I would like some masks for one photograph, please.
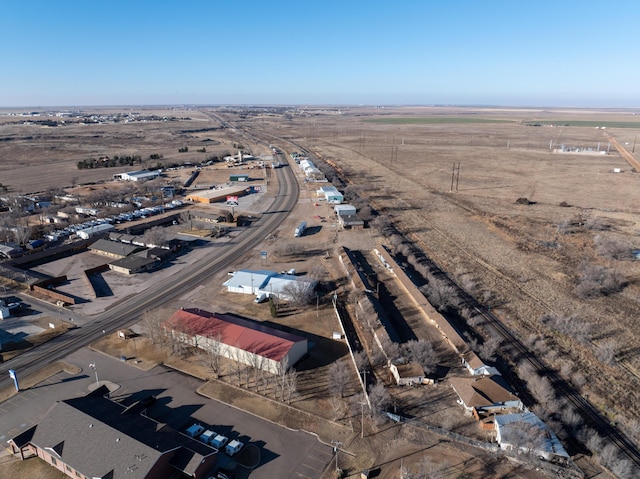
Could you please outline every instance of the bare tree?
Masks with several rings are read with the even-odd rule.
[[[390,395],[383,383],[379,382],[369,388],[368,395],[371,406],[370,413],[375,422],[379,423],[384,421],[386,409],[389,405],[391,401]]]
[[[423,339],[411,340],[404,344],[405,349],[410,361],[421,365],[421,366],[425,372],[430,373],[434,372],[437,368],[437,357],[433,345],[430,341]]]
[[[293,281],[283,287],[283,293],[289,298],[288,301],[299,306],[308,305],[316,302],[316,298],[313,284],[309,282],[297,281]]]
[[[148,334],[152,344],[155,345],[158,339],[162,348],[162,335],[159,331],[159,323],[156,314],[147,309],[142,316],[142,321]]]
[[[232,365],[233,373],[236,379],[238,387],[242,386],[241,385],[242,377],[242,368],[243,366],[240,361],[239,352],[238,348],[230,350],[229,358],[233,361]]]
[[[337,420],[344,416],[345,406],[344,400],[340,396],[336,395],[331,395],[329,400],[334,414],[334,420]]]
[[[223,346],[221,336],[219,333],[214,333],[213,335],[207,338],[205,347],[208,353],[208,360],[209,366],[212,372],[217,379],[221,375]]]
[[[559,314],[549,313],[541,316],[540,321],[547,326],[561,333],[576,339],[583,343],[589,343],[591,338],[592,324],[586,320],[576,315],[566,316]]]
[[[297,384],[298,374],[295,369],[291,368],[286,372],[284,380],[284,388],[286,395],[286,400],[288,404],[291,404],[291,399],[297,392]]]
[[[274,249],[274,254],[279,257],[294,256],[298,255],[304,251],[304,247],[301,243],[294,241],[289,241],[285,242],[280,241],[276,245]]]
[[[388,236],[393,232],[392,222],[391,218],[387,215],[379,215],[373,219],[370,223],[371,226],[376,233],[377,234],[383,236]]]
[[[630,244],[617,240],[604,238],[600,236],[596,236],[594,239],[595,249],[597,254],[605,258],[614,260],[625,261],[634,259],[632,252],[633,248]]]
[[[434,307],[440,311],[444,311],[449,307],[457,304],[456,292],[454,288],[442,281],[436,280],[431,280],[431,281],[419,289],[428,297],[429,301]]]
[[[146,245],[153,245],[159,247],[165,246],[167,244],[167,240],[166,229],[156,226],[149,229],[145,232],[143,236],[143,240]]]
[[[527,382],[529,388],[538,401],[543,405],[547,405],[556,398],[555,391],[552,386],[550,381],[546,378],[536,374],[529,378]]]
[[[429,457],[425,457],[413,467],[406,470],[403,475],[402,474],[403,479],[439,479],[444,477],[438,470],[437,466]]]
[[[600,361],[601,361],[605,364],[610,365],[614,363],[615,357],[618,350],[618,342],[613,338],[609,338],[598,345],[595,350],[596,355]]]
[[[285,397],[286,381],[286,376],[289,369],[289,362],[287,357],[285,357],[278,363],[277,370],[277,377],[278,379],[276,383],[277,387],[276,395],[278,392],[283,402]]]
[[[584,264],[580,269],[580,274],[578,282],[574,292],[582,299],[589,299],[601,296],[606,296],[621,291],[624,286],[624,280],[621,274],[613,269],[597,265]]]
[[[493,336],[486,340],[478,349],[479,356],[488,361],[495,361],[497,352],[502,341],[498,336]]]
[[[385,355],[389,360],[393,361],[397,359],[401,354],[401,348],[399,344],[393,341],[386,335],[381,341],[381,345]]]
[[[357,370],[360,371],[368,370],[369,368],[369,363],[367,354],[363,351],[358,351],[354,353],[353,352],[353,356],[355,364]]]
[[[329,390],[334,395],[338,395],[343,399],[347,389],[349,374],[349,370],[345,360],[339,359],[332,364],[328,370],[329,378]]]
[[[187,229],[190,230],[192,229],[192,221],[191,214],[189,210],[185,210],[180,213],[180,222],[183,224],[187,225]]]
[[[327,275],[327,271],[325,267],[321,265],[317,264],[310,268],[308,275],[310,278],[316,281],[320,281]]]

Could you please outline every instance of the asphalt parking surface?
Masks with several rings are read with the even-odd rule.
[[[55,401],[84,395],[96,385],[96,374],[99,383],[108,381],[119,387],[111,393],[112,398],[127,404],[150,395],[156,396],[157,400],[148,411],[148,415],[157,421],[164,422],[181,431],[195,422],[226,436],[256,446],[260,452],[260,463],[253,471],[237,466],[240,478],[270,479],[274,478],[317,479],[333,457],[332,448],[320,442],[311,434],[290,430],[220,402],[199,395],[196,390],[203,382],[160,365],[146,372],[132,365],[84,348],[68,357],[67,361],[83,369],[79,374],[73,375],[62,372],[0,404],[0,441],[4,442],[39,422]],[[236,460],[220,453],[218,466],[232,468],[236,466]],[[91,362],[97,366],[95,371],[87,367]]]

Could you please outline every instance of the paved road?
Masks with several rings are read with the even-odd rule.
[[[227,268],[234,262],[260,243],[270,233],[275,230],[288,215],[297,202],[299,189],[294,173],[286,163],[283,167],[275,170],[278,177],[278,193],[269,210],[262,215],[262,219],[248,227],[244,233],[228,243],[213,250],[211,254],[169,278],[152,285],[146,290],[116,305],[106,312],[96,316],[92,323],[71,331],[61,336],[0,365],[0,388],[11,387],[11,381],[7,374],[8,369],[15,369],[19,375],[24,376],[35,372],[47,364],[54,362],[87,345],[101,336],[104,330],[111,332],[134,323],[144,311],[175,300],[218,272]]]
[[[87,367],[90,362],[96,364],[99,382],[108,381],[120,387],[111,396],[125,405],[153,394],[158,400],[148,411],[149,416],[178,430],[183,430],[194,422],[198,422],[231,438],[239,437],[244,443],[257,445],[261,452],[262,463],[251,473],[251,479],[292,478],[318,478],[333,456],[331,447],[321,443],[311,434],[290,430],[244,412],[223,403],[200,396],[195,391],[203,382],[197,379],[160,366],[144,371],[132,365],[84,348],[67,357],[67,361],[84,369],[78,374],[59,373],[33,388],[23,391],[18,395],[0,405],[0,441],[3,442],[39,422],[55,401],[85,395],[96,383],[94,372]],[[218,464],[232,466],[232,459],[221,453]],[[246,477],[249,471],[244,470],[240,477]]]

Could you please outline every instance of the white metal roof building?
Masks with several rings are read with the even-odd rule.
[[[305,285],[311,288],[315,286],[315,282],[289,274],[280,274],[274,271],[264,270],[241,270],[234,273],[232,277],[223,284],[229,292],[258,295],[264,293],[270,296],[272,295],[285,300],[290,299],[287,293],[287,289],[290,285],[295,283]]]
[[[334,210],[337,215],[340,216],[344,215],[348,216],[351,215],[355,215],[357,210],[355,206],[347,204],[343,204],[345,205],[338,205],[334,206]]]
[[[84,239],[88,239],[94,236],[109,232],[115,229],[113,225],[106,223],[104,224],[100,224],[87,228],[77,231],[76,233],[80,238]]]
[[[569,458],[569,456],[557,437],[553,432],[549,430],[544,422],[534,414],[530,412],[516,414],[500,415],[495,416],[495,421],[496,439],[502,449],[507,450],[519,450],[525,452],[532,452],[549,460],[555,457]]]
[[[316,194],[320,197],[324,196],[328,193],[337,193],[338,191],[336,187],[332,185],[328,185],[326,186],[322,186],[316,190]]]
[[[122,173],[114,175],[114,179],[117,179],[127,181],[133,181],[135,182],[148,180],[156,178],[160,176],[161,172],[160,170],[143,170],[139,171],[134,171]]]

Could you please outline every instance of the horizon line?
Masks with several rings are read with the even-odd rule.
[[[395,108],[420,107],[459,108],[498,108],[515,109],[519,108],[530,109],[561,109],[565,108],[597,110],[627,110],[640,109],[640,106],[615,106],[563,105],[512,105],[473,103],[346,103],[261,103],[253,102],[241,103],[151,103],[109,104],[44,105],[0,106],[0,110],[31,109],[60,109],[83,108],[136,108],[185,107],[200,108],[223,107],[240,107],[285,108],[289,107],[320,108]]]

